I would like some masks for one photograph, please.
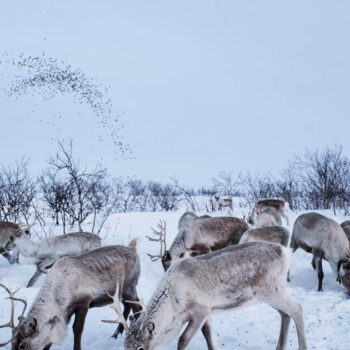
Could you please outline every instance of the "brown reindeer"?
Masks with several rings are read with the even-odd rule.
[[[75,257],[66,257],[59,259],[49,271],[45,280],[28,314],[13,331],[12,350],[37,350],[41,349],[48,350],[52,344],[61,344],[65,337],[67,326],[73,314],[75,315],[73,326],[74,340],[74,350],[81,350],[81,338],[87,313],[89,308],[104,306],[116,302],[112,295],[117,294],[118,299],[123,301],[124,306],[123,319],[127,318],[131,309],[136,313],[140,311],[139,300],[137,296],[136,287],[140,272],[139,260],[136,250],[136,240],[132,240],[128,247],[119,245],[103,247]],[[121,322],[114,334],[115,338],[123,331],[125,323]],[[136,301],[136,303],[128,303],[128,301]]]
[[[169,249],[165,251],[162,257],[162,263],[165,270],[167,270],[172,263],[184,257],[191,257],[211,252],[233,244],[238,244],[239,241],[242,235],[249,227],[247,223],[239,218],[231,217],[198,217],[189,211],[180,218],[178,226],[178,233]]]

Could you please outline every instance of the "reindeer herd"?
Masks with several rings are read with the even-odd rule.
[[[233,309],[254,302],[265,302],[280,313],[281,321],[277,350],[285,350],[290,319],[295,322],[300,350],[307,349],[302,306],[291,299],[286,292],[292,253],[288,246],[295,252],[299,247],[313,254],[312,265],[318,276],[318,290],[321,291],[323,277],[322,260],[328,261],[337,279],[350,295],[350,253],[349,248],[350,222],[346,221],[341,225],[323,215],[312,213],[300,215],[295,222],[291,237],[288,230],[281,225],[283,217],[289,227],[288,204],[282,200],[268,199],[256,203],[247,222],[241,218],[198,216],[190,211],[183,214],[178,223],[178,232],[168,250],[166,246],[166,221],[160,221],[149,240],[160,243],[159,255],[149,255],[152,261],[160,260],[165,272],[146,307],[137,295],[137,286],[140,274],[140,263],[137,251],[137,240],[132,240],[128,246],[104,244],[99,237],[91,233],[79,232],[48,238],[38,243],[30,241],[28,228],[5,222],[0,222],[0,253],[12,263],[15,258],[14,249],[24,256],[31,257],[38,270],[28,283],[28,287],[32,286],[43,272],[47,275],[28,313],[24,318],[27,305],[26,301],[17,297],[7,286],[0,284],[8,293],[11,304],[11,318],[7,324],[0,326],[12,328],[12,338],[0,346],[12,343],[12,350],[48,350],[52,344],[61,344],[65,337],[68,323],[73,315],[74,350],[81,350],[81,339],[88,308],[110,305],[117,315],[117,320],[101,320],[119,325],[112,336],[117,337],[126,330],[125,350],[151,350],[174,339],[187,324],[178,340],[178,350],[185,349],[196,332],[201,330],[209,350],[214,349],[209,319],[213,312]],[[14,312],[15,302],[23,303],[23,308],[18,325],[14,325]]]

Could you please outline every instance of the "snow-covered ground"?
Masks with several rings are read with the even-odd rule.
[[[317,292],[317,276],[311,266],[311,256],[300,249],[294,254],[290,272],[291,280],[288,286],[288,292],[292,298],[302,304],[304,311],[306,334],[309,349],[328,350],[345,350],[350,349],[350,300],[346,296],[344,290],[336,281],[327,262],[324,262],[324,292]],[[212,325],[214,342],[217,349],[243,349],[247,350],[268,349],[275,349],[279,333],[280,317],[276,311],[267,305],[263,304],[257,304],[248,307],[216,314],[212,316]],[[159,219],[164,219],[167,223],[168,244],[172,241],[177,231],[177,222],[183,211],[173,213],[135,213],[115,214],[107,223],[105,232],[107,233],[106,242],[110,244],[126,244],[134,237],[140,237],[139,253],[141,262],[141,276],[138,286],[138,295],[147,302],[161,277],[163,273],[160,261],[151,262],[146,252],[156,254],[159,250],[157,244],[149,241],[143,237],[151,233],[150,227],[156,225]],[[112,319],[116,316],[110,308],[104,307],[89,310],[82,338],[82,348],[87,349],[123,349],[124,335],[116,340],[110,337],[116,326],[100,322],[104,319]],[[0,282],[5,284],[13,290],[21,287],[17,295],[26,298],[30,307],[43,281],[43,276],[32,289],[24,287],[35,270],[35,266],[22,264],[10,266],[5,259],[0,258]],[[10,310],[10,303],[4,290],[0,289],[0,324],[4,324],[9,320]],[[199,332],[187,347],[191,349],[206,349],[205,340]],[[291,323],[287,349],[298,349],[296,331],[293,323]],[[51,349],[73,349],[73,334],[69,325],[68,336],[60,347],[56,345]],[[0,334],[0,343],[10,337],[10,329],[1,329]],[[169,344],[158,349],[176,349],[177,339]],[[334,217],[331,213],[327,211],[326,215],[332,217],[338,222],[342,222],[346,218],[339,216]],[[241,217],[244,211],[240,208],[234,211],[233,215]],[[292,224],[299,214],[290,212]],[[11,349],[9,344],[5,349]]]

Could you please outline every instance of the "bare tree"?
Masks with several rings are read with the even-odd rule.
[[[102,204],[102,201],[106,199],[105,181],[107,177],[107,170],[98,165],[91,171],[88,171],[86,167],[83,168],[78,160],[73,157],[73,148],[72,141],[69,142],[67,147],[61,140],[58,143],[59,150],[54,156],[50,156],[49,161],[50,168],[48,171],[56,175],[59,180],[67,186],[71,192],[70,200],[66,209],[65,214],[69,217],[70,225],[78,224],[79,230],[83,232],[82,224],[91,214],[96,215],[106,203]],[[94,225],[96,218],[94,215]]]
[[[173,178],[175,188],[179,191],[180,198],[186,202],[190,208],[191,210],[195,212],[197,209],[197,205],[195,201],[195,193],[194,189],[190,188],[186,188],[185,186],[179,184],[178,180],[174,178],[174,180]]]
[[[302,156],[295,156],[295,163],[298,168],[303,185],[303,189],[314,207],[325,209],[330,209],[332,204],[335,205],[336,199],[340,191],[339,184],[344,182],[342,180],[348,176],[349,168],[350,167],[348,158],[342,155],[342,146],[335,146],[332,148],[327,147],[324,151],[312,151],[306,150]]]
[[[49,169],[42,174],[39,179],[41,187],[43,198],[43,202],[47,205],[49,214],[50,217],[55,220],[56,225],[60,225],[60,219],[61,217],[63,231],[64,235],[66,233],[67,217],[69,218],[69,213],[71,205],[74,201],[74,192],[72,184],[68,181],[64,181],[59,179],[57,174],[54,169]]]
[[[242,183],[243,192],[244,196],[248,203],[252,207],[259,200],[268,198],[272,198],[276,196],[276,184],[274,178],[270,175],[265,175],[261,176],[259,173],[253,176],[249,173],[245,174],[247,175],[242,176],[241,185]]]
[[[21,160],[16,162],[11,166],[6,167],[2,165],[0,169],[0,219],[6,221],[17,222],[21,216],[27,223],[32,213],[30,210],[37,194],[37,186],[36,181],[31,178],[28,171],[28,159],[22,158]]]
[[[158,182],[150,181],[147,187],[149,193],[148,198],[149,204],[152,211],[158,211],[156,210],[165,211],[171,211],[177,209],[177,205],[179,201],[179,194],[180,196],[179,190],[175,187],[171,185],[167,184],[164,185]]]
[[[213,178],[212,180],[214,185],[217,189],[217,193],[218,193],[223,196],[227,196],[227,197],[231,198],[235,196],[239,196],[240,194],[239,186],[239,182],[238,178],[233,175],[233,172],[229,172],[221,171],[218,176],[217,178]]]

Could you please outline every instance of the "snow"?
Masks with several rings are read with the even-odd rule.
[[[324,262],[324,292],[317,292],[317,275],[311,266],[312,256],[299,249],[293,256],[290,273],[291,281],[288,285],[287,291],[292,298],[303,305],[306,336],[309,349],[328,350],[345,350],[350,348],[350,301],[347,297],[344,289],[336,281],[327,262]],[[266,304],[255,304],[250,306],[214,314],[211,319],[213,338],[216,349],[242,349],[247,350],[268,349],[275,349],[279,335],[280,317],[276,311]],[[149,299],[163,273],[160,261],[151,262],[146,252],[156,254],[160,250],[157,244],[148,241],[144,236],[151,234],[150,226],[155,227],[159,219],[167,221],[167,241],[169,246],[177,232],[177,222],[183,211],[169,213],[162,212],[150,213],[131,213],[115,214],[108,221],[102,236],[106,236],[106,244],[127,244],[133,237],[140,237],[139,252],[141,263],[141,275],[138,286],[138,294],[146,303]],[[110,337],[116,327],[112,324],[101,323],[101,319],[116,319],[115,314],[109,307],[90,309],[87,317],[82,339],[82,348],[90,350],[112,348],[116,350],[123,348],[125,334],[116,340]],[[32,289],[24,287],[35,270],[35,266],[22,264],[10,266],[5,259],[0,258],[0,282],[6,285],[12,290],[22,287],[16,295],[27,298],[29,308],[44,280],[43,276]],[[10,303],[4,290],[0,289],[0,324],[8,322],[10,311]],[[294,322],[291,323],[287,345],[287,349],[298,349],[297,337]],[[188,349],[206,349],[205,340],[199,331],[189,344]],[[51,349],[73,349],[73,335],[70,322],[67,338],[61,346],[54,345]],[[0,342],[10,338],[10,329],[0,329]],[[177,346],[177,337],[169,345],[158,348],[175,350]],[[322,213],[333,218],[339,223],[346,219],[341,216],[333,216],[331,212]],[[236,207],[233,214],[240,217],[248,210]],[[302,213],[290,212],[291,224]],[[219,212],[215,215],[222,215],[226,212]],[[17,306],[16,316],[21,308]],[[4,349],[11,349],[10,344]]]

